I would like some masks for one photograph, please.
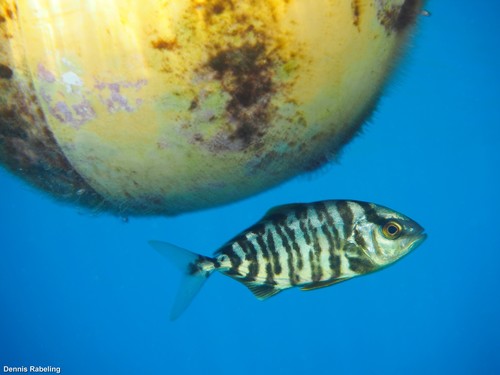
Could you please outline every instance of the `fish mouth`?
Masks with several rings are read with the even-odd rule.
[[[407,251],[408,253],[412,251],[419,246],[423,242],[427,239],[427,234],[422,232],[423,233],[420,233],[410,240]]]

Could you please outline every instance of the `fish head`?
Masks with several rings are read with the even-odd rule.
[[[423,227],[409,217],[388,208],[374,204],[370,204],[371,210],[370,215],[366,215],[358,222],[359,230],[364,233],[364,243],[363,250],[373,263],[381,268],[390,265],[415,249],[427,238]]]

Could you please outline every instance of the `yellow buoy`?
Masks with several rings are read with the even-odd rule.
[[[230,202],[266,189],[300,173],[314,169],[327,161],[356,133],[373,108],[421,9],[422,0],[260,0],[246,1],[224,0],[2,0],[0,7],[0,162],[13,172],[60,199],[96,209],[108,210],[123,214],[174,214]]]

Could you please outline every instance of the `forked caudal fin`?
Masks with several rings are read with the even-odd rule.
[[[169,243],[158,241],[149,241],[149,244],[162,255],[174,263],[183,273],[183,277],[173,306],[171,311],[170,320],[176,320],[188,307],[207,279],[213,271],[213,267],[204,270],[203,265],[209,263],[211,259]]]

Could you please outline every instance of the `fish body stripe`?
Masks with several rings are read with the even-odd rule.
[[[324,202],[319,202],[315,207],[319,214],[318,216],[321,220],[320,228],[328,244],[327,247],[328,258],[329,274],[329,279],[339,275],[339,253],[341,246],[341,240],[337,226],[339,219],[338,217],[336,222],[333,215],[340,216],[336,213],[334,215]]]
[[[239,273],[239,268],[242,262],[242,259],[239,254],[238,254],[234,251],[233,246],[226,246],[220,250],[220,254],[225,254],[228,258],[230,262],[230,266],[228,270],[225,272],[231,275],[238,275]]]
[[[244,278],[245,281],[255,281],[259,271],[259,264],[257,250],[253,244],[252,241],[247,239],[247,241],[242,241],[237,244],[242,248],[245,253],[245,259],[247,266],[248,271]]]
[[[350,237],[351,237],[353,229],[354,222],[354,218],[353,213],[350,206],[348,202],[343,201],[339,201],[336,206],[341,219],[343,224],[344,234],[344,238],[346,239]]]
[[[312,251],[313,257],[310,256],[311,266],[312,281],[315,282],[320,281],[323,273],[321,265],[321,255],[322,249],[320,245],[320,240],[318,236],[318,232],[316,226],[313,225],[310,219],[308,222],[308,227],[310,231],[312,239]]]
[[[286,263],[288,271],[288,280],[291,286],[296,284],[295,266],[294,268],[293,255],[292,248],[290,242],[284,232],[282,226],[278,224],[274,226],[275,231],[278,236],[279,237],[284,248],[285,252],[281,252],[281,258],[284,264]]]
[[[272,253],[270,247],[274,247],[274,242],[267,242],[265,239],[268,237],[263,235],[266,233],[265,228],[261,235],[257,235],[256,233],[251,236],[251,241],[253,241],[255,247],[257,252],[258,258],[260,259],[261,265],[260,270],[257,276],[259,280],[266,280],[266,284],[274,285],[275,283],[274,279],[273,264],[272,266],[273,258]]]
[[[311,242],[311,238],[307,229],[305,220],[301,220],[299,223],[300,229],[306,243],[308,246]]]
[[[256,279],[260,282],[265,282],[266,284],[273,285],[275,284],[272,263],[272,258],[270,254],[269,244],[264,241],[264,237],[252,232],[247,234],[248,241],[253,245],[251,246],[255,249],[256,255],[256,261],[260,263],[258,270],[255,280]],[[254,281],[252,280],[246,280],[249,281]]]
[[[297,260],[296,264],[297,270],[301,270],[303,267],[303,262],[302,255],[299,244],[298,244],[294,229],[293,230],[291,226],[284,226],[284,229],[291,242],[294,252],[294,254]]]
[[[264,240],[264,236],[253,232],[251,232],[247,234],[247,240],[251,242],[252,242],[252,246],[260,253],[261,253],[263,258],[267,261],[270,259],[270,252],[268,248],[269,244],[267,244]],[[262,234],[266,233],[265,230]]]
[[[331,273],[331,277],[337,276],[340,272],[339,267],[340,265],[339,256],[336,252],[340,249],[335,246],[334,236],[331,232],[327,224],[322,224],[321,229],[327,239],[329,247],[328,248],[329,256],[328,261],[329,259],[329,265]]]
[[[341,248],[341,237],[338,229],[340,217],[337,210],[335,205],[331,205],[328,207],[323,203],[324,207],[326,222],[326,226],[331,230],[332,236],[336,250]]]
[[[282,271],[282,267],[281,266],[279,253],[275,242],[273,233],[272,228],[268,227],[266,233],[267,231],[266,241],[270,252],[272,257],[272,267],[274,275],[281,275]],[[265,246],[264,238],[258,238],[260,244],[262,241],[262,246]]]
[[[265,284],[270,285],[275,285],[277,284],[275,280],[274,279],[274,275],[272,265],[269,261],[266,265],[266,275]]]

